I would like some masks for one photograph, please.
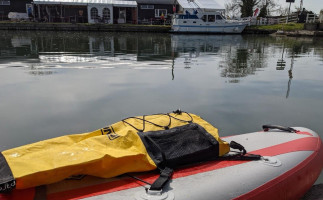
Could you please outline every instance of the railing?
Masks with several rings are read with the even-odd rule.
[[[298,21],[298,15],[297,13],[293,13],[288,16],[284,16],[279,18],[257,18],[242,18],[242,20],[250,21],[249,25],[265,25],[280,24],[288,22],[288,23],[292,22],[293,23],[297,23]],[[307,14],[306,21],[306,23],[311,23],[318,22],[322,23],[323,21],[323,17],[320,18],[317,14]]]
[[[250,17],[246,18],[242,18],[242,20],[247,21],[249,21],[249,25],[270,25],[277,24],[286,23],[287,17],[287,16],[282,16],[284,17],[276,18],[261,18],[263,17],[253,18]],[[297,13],[296,13],[288,16],[288,22],[292,22],[297,23],[298,19],[298,17]]]
[[[277,24],[279,23],[279,19],[273,18],[263,18],[259,17],[261,18],[250,18],[250,25],[268,25]]]
[[[319,16],[315,14],[309,14],[308,12],[306,19],[306,23],[313,23],[321,21],[320,22],[320,24],[322,20],[318,18],[320,17]]]
[[[293,23],[297,23],[298,21],[298,14],[296,13],[292,13],[294,14],[290,14],[289,16],[284,16],[280,18],[279,17],[279,22],[277,23],[281,24],[279,23],[284,23],[288,22],[288,23],[292,22]]]

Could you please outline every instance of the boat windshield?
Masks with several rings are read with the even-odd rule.
[[[216,20],[222,20],[224,18],[222,16],[217,14],[216,16]]]
[[[215,20],[215,15],[208,15],[208,22],[214,22]]]
[[[189,15],[191,14],[187,15],[188,14],[184,15],[176,15],[176,19],[198,19],[198,16],[196,15]]]

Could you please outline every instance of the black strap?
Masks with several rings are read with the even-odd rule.
[[[259,160],[263,157],[261,155],[251,154],[244,154],[246,155],[238,154],[234,154],[230,155],[225,155],[215,160],[220,160],[224,161],[228,160],[233,161],[252,161]]]
[[[286,127],[277,125],[263,125],[262,127],[265,132],[268,131],[270,130],[268,129],[277,129],[288,132],[295,133],[298,131],[290,127]]]
[[[161,172],[160,176],[156,179],[152,185],[151,184],[150,190],[162,190],[162,189],[166,183],[170,180],[173,173],[173,169],[166,167],[165,167]]]

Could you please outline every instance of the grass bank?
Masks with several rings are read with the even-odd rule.
[[[287,24],[283,24],[267,25],[252,26],[250,27],[262,30],[274,30],[278,31],[276,30],[293,31],[304,30],[304,23],[289,23]]]

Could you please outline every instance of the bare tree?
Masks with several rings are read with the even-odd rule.
[[[232,2],[229,2],[225,4],[226,14],[228,16],[235,18],[240,17],[241,14],[240,9],[240,8],[236,2],[238,0],[232,0]]]
[[[288,6],[284,6],[280,5],[279,7],[278,5],[275,11],[276,14],[282,16],[287,16],[288,14],[289,7]]]
[[[231,2],[227,3],[226,6],[226,11],[227,13],[235,16],[239,14],[243,17],[248,17],[253,16],[253,13],[256,8],[259,8],[261,11],[261,15],[264,17],[268,15],[276,9],[277,5],[277,3],[273,0],[231,0]]]

